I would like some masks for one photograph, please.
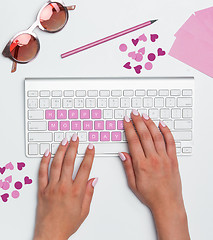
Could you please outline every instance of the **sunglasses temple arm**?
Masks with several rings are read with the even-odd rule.
[[[16,72],[17,68],[17,62],[13,61],[11,72],[12,73]]]
[[[75,10],[76,6],[77,5],[72,5],[71,6],[67,6],[65,7],[69,10]]]

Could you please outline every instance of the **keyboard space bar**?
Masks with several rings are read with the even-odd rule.
[[[127,143],[113,143],[109,142],[111,143],[94,143],[95,149],[95,153],[96,155],[109,154],[116,155],[120,152],[129,152]],[[79,145],[78,152],[79,155],[83,155],[85,152],[88,145],[89,144],[84,144],[80,143]]]

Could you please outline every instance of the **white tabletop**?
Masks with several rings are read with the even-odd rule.
[[[25,187],[20,191],[21,195],[17,200],[11,198],[7,203],[0,202],[0,238],[7,240],[17,239],[28,240],[32,238],[34,225],[36,202],[37,178],[39,159],[29,159],[25,158],[24,141],[24,77],[108,77],[135,76],[134,71],[126,71],[122,66],[126,60],[118,49],[120,43],[129,41],[143,33],[158,33],[160,37],[159,42],[164,49],[168,52],[174,40],[174,34],[178,29],[194,11],[212,6],[212,1],[208,0],[181,0],[177,1],[163,0],[144,1],[140,0],[115,0],[102,1],[96,0],[86,1],[76,1],[77,6],[76,10],[70,14],[70,18],[66,27],[60,32],[56,34],[49,34],[36,29],[41,45],[41,50],[35,61],[26,65],[19,65],[17,73],[10,74],[11,62],[0,55],[0,103],[1,115],[0,126],[1,166],[9,162],[25,161],[27,166],[20,172],[13,170],[13,178],[22,180],[27,175],[33,179],[33,184]],[[194,151],[193,157],[179,159],[183,186],[184,199],[188,215],[190,232],[192,240],[213,239],[212,223],[213,209],[213,192],[212,188],[213,176],[212,140],[213,132],[212,121],[213,117],[212,100],[213,79],[170,57],[166,56],[156,63],[152,71],[143,73],[147,76],[195,76],[196,85]],[[125,176],[120,159],[115,158],[96,158],[91,175],[100,179],[95,192],[90,215],[79,230],[71,239],[103,240],[116,239],[152,240],[157,239],[152,218],[148,209],[140,203],[127,187]],[[2,1],[0,19],[1,39],[0,44],[2,50],[9,39],[17,32],[28,28],[35,18],[38,10],[44,1],[12,0],[8,1]],[[156,18],[160,20],[151,26],[83,52],[63,60],[59,57],[61,53],[149,20]],[[66,4],[74,2],[66,0]],[[7,173],[0,177],[6,177]]]

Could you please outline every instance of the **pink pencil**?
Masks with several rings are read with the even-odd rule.
[[[145,27],[148,26],[157,21],[158,20],[151,20],[149,21],[136,26],[120,32],[104,38],[91,43],[78,48],[62,54],[61,55],[62,58],[65,58],[69,56],[77,53],[88,49],[98,45],[106,42],[119,37],[129,33]]]

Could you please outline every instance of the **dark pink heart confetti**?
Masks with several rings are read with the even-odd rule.
[[[21,162],[16,164],[18,165],[17,166],[18,170],[20,170],[20,171],[25,167],[25,163]]]
[[[1,168],[0,166],[0,173],[3,174],[5,172],[6,168],[5,167]]]
[[[132,44],[133,42],[134,46],[138,46],[137,45],[139,41],[139,39],[132,39]]]
[[[3,202],[7,202],[9,197],[9,194],[6,193],[2,195],[1,196]]]
[[[32,179],[30,179],[27,175],[24,179],[25,184],[31,184],[32,183]]]
[[[159,48],[158,51],[158,56],[163,56],[167,53],[163,50],[161,49],[163,48]]]
[[[130,66],[130,62],[127,62],[123,67],[127,69],[131,69],[133,67]]]
[[[135,67],[134,68],[136,73],[139,74],[141,73],[142,67],[143,66],[139,65]]]
[[[156,34],[151,34],[150,37],[152,42],[155,42],[158,38],[159,36]]]

